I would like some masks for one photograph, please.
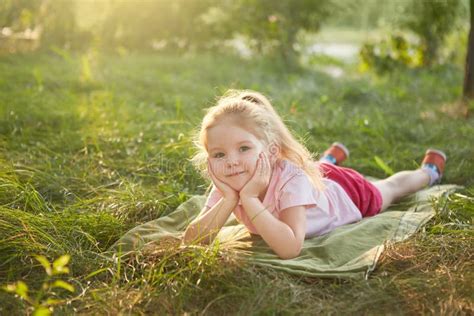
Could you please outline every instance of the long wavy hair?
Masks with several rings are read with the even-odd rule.
[[[260,93],[248,90],[229,90],[222,96],[218,100],[216,105],[208,108],[199,128],[194,135],[193,143],[197,148],[197,153],[190,159],[194,166],[201,172],[204,177],[209,178],[207,171],[208,148],[207,139],[207,134],[208,130],[219,123],[222,119],[230,120],[240,127],[250,132],[266,146],[274,144],[280,147],[280,154],[278,158],[287,160],[299,167],[305,172],[315,187],[319,189],[324,189],[321,172],[313,156],[306,147],[295,138],[284,123],[267,98]]]

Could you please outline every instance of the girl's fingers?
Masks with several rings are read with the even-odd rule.
[[[262,174],[265,175],[268,173],[269,169],[268,157],[267,156],[265,153],[262,153]]]
[[[213,177],[213,173],[209,163],[208,162],[207,168],[208,174],[209,174],[212,179]]]
[[[259,159],[257,161],[257,167],[258,175],[261,176],[264,172],[265,165],[264,160],[263,154],[262,152],[259,156]]]
[[[256,163],[256,171],[259,171],[261,167],[261,155],[259,155],[259,156]]]
[[[260,154],[256,162],[256,166],[251,178],[249,181],[254,181],[260,176],[261,172],[261,163]]]
[[[263,175],[264,179],[265,177],[265,181],[268,185],[269,180],[270,182],[271,172],[271,165],[268,157],[265,153],[264,155],[264,161],[265,165]]]
[[[208,172],[211,178],[214,183],[218,183],[220,182],[216,177],[213,172],[212,168],[210,164],[208,164]]]

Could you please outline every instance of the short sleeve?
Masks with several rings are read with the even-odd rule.
[[[222,194],[215,186],[213,186],[210,193],[209,194],[205,204],[206,207],[211,208],[221,199],[223,195]]]
[[[316,205],[317,203],[315,195],[315,190],[312,183],[311,183],[306,174],[298,174],[294,176],[283,185],[279,192],[279,197],[278,201],[279,205],[278,210],[279,211],[286,209],[290,207],[298,206],[302,206],[311,207]]]

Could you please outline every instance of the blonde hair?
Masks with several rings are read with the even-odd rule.
[[[199,129],[196,133],[193,141],[198,150],[196,154],[190,160],[195,166],[207,178],[207,161],[208,157],[207,146],[207,131],[218,123],[224,119],[229,119],[241,127],[252,133],[256,137],[266,145],[274,144],[280,147],[280,152],[279,159],[286,159],[302,169],[308,176],[314,186],[319,189],[323,189],[324,186],[321,180],[322,176],[318,166],[309,150],[294,137],[275,110],[267,98],[263,95],[257,92],[248,90],[229,90],[219,99],[216,105],[208,108],[207,112],[203,119]]]

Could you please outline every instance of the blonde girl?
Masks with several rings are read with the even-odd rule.
[[[216,105],[208,109],[195,140],[198,151],[191,161],[212,181],[213,187],[201,212],[187,227],[183,239],[184,243],[198,242],[211,243],[232,212],[251,233],[260,235],[272,250],[282,259],[294,258],[300,254],[305,238],[327,233],[339,226],[358,221],[363,217],[375,215],[389,206],[392,202],[439,180],[443,171],[446,158],[443,152],[428,149],[420,169],[400,172],[386,179],[371,183],[354,170],[338,166],[348,155],[347,149],[341,144],[336,143],[326,151],[320,161],[315,161],[307,148],[295,139],[267,98],[258,92],[232,90],[220,98]]]

